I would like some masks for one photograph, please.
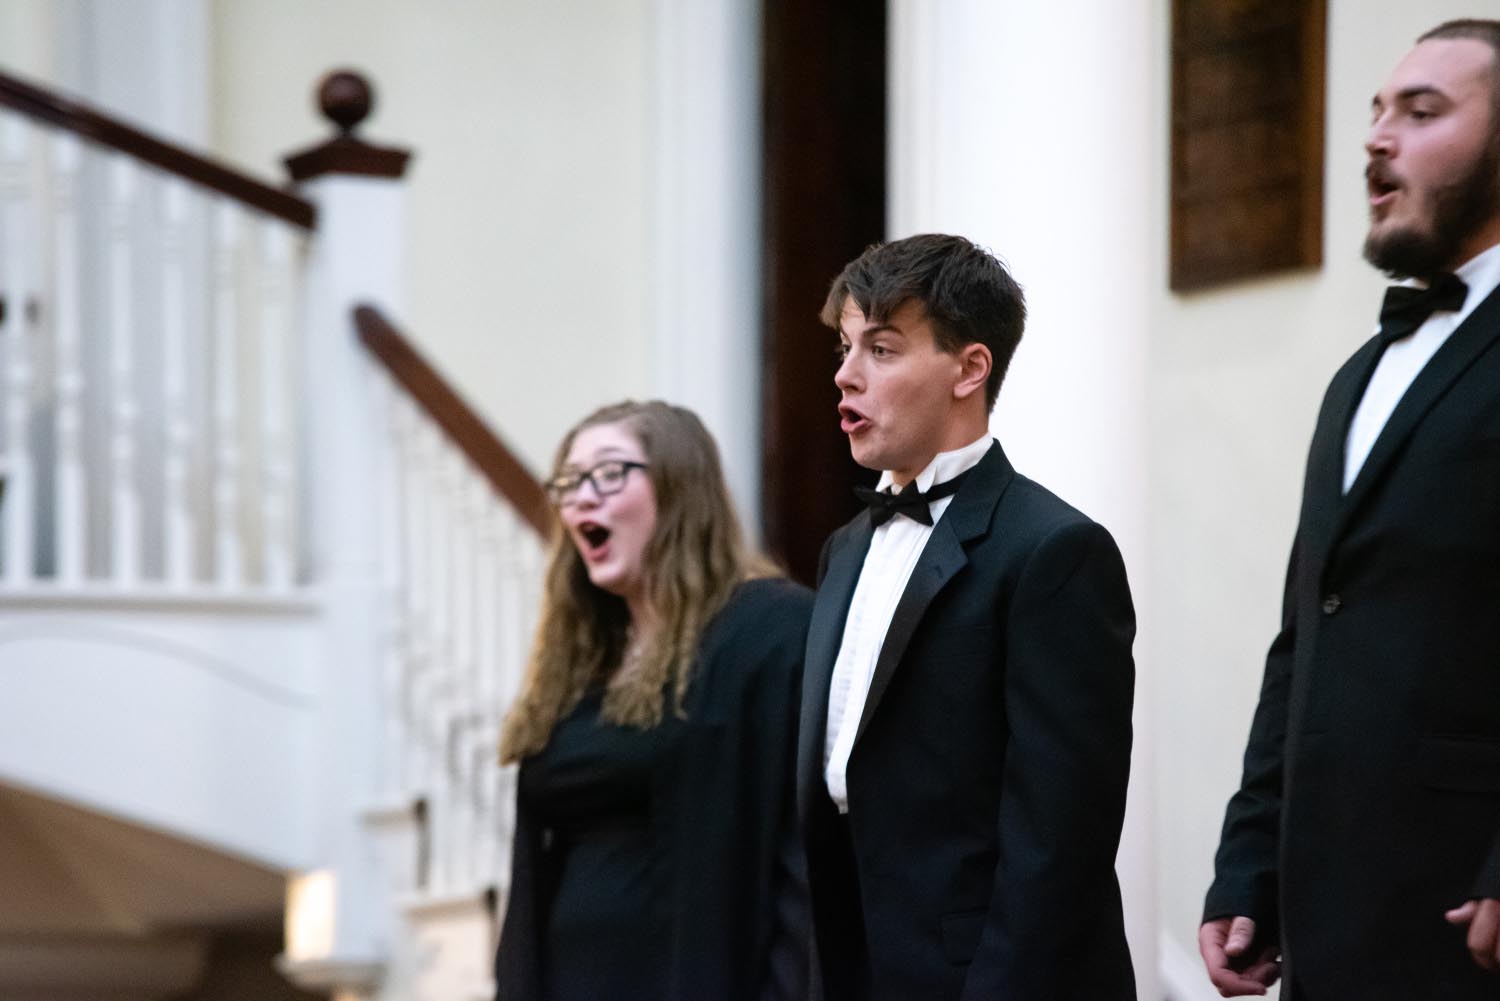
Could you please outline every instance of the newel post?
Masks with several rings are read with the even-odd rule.
[[[322,676],[318,736],[309,756],[318,771],[315,800],[307,806],[315,854],[308,871],[293,878],[288,894],[286,951],[279,963],[284,974],[305,987],[330,992],[336,1001],[368,999],[379,990],[393,930],[391,905],[363,813],[376,797],[379,730],[379,678],[389,630],[389,600],[382,588],[379,484],[385,439],[372,362],[356,338],[351,312],[357,303],[370,302],[399,318],[404,304],[405,173],[410,153],[369,144],[355,133],[374,103],[369,84],[355,72],[337,71],[323,78],[317,95],[322,112],[339,130],[335,138],[285,159],[300,194],[317,205],[317,223],[308,251],[302,334],[303,439],[308,471],[303,517],[308,530],[303,572],[321,595],[326,616],[319,654]]]

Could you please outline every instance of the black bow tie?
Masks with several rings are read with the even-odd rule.
[[[878,527],[899,513],[930,527],[933,523],[929,504],[934,501],[954,494],[968,474],[968,470],[923,492],[917,488],[916,481],[912,480],[898,494],[862,487],[854,487],[855,496],[869,507],[872,525]]]
[[[1434,277],[1427,289],[1402,286],[1394,286],[1387,289],[1380,313],[1380,337],[1383,345],[1387,345],[1411,335],[1437,310],[1456,311],[1462,308],[1467,296],[1467,285],[1452,273],[1443,273]]]

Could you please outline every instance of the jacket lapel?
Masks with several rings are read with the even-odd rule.
[[[873,530],[868,512],[862,512],[850,524],[847,537],[832,549],[824,576],[819,585],[809,628],[804,665],[798,748],[798,802],[805,802],[810,783],[821,774],[831,678],[851,600],[873,535]]]
[[[995,507],[1015,473],[997,441],[978,463],[934,528],[915,566],[894,612],[878,657],[855,738],[856,747],[867,728],[917,628],[931,603],[944,587],[968,562],[966,544],[988,531]]]
[[[1382,353],[1380,339],[1376,336],[1367,341],[1346,364],[1331,383],[1317,422],[1309,453],[1304,489],[1301,525],[1304,535],[1320,553],[1332,537],[1332,531],[1344,501],[1343,484],[1347,437],[1354,413]]]
[[[1422,419],[1475,360],[1500,337],[1500,289],[1491,293],[1441,346],[1412,382],[1381,431],[1346,497],[1330,537],[1331,542],[1341,536],[1351,517],[1383,475]]]

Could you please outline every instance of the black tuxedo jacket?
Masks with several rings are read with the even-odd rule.
[[[1442,913],[1471,896],[1500,897],[1500,454],[1500,292],[1488,297],[1437,351],[1397,405],[1346,497],[1342,485],[1347,428],[1382,351],[1376,339],[1366,344],[1336,373],[1323,403],[1309,455],[1301,514],[1287,579],[1282,629],[1270,650],[1247,748],[1241,788],[1230,801],[1204,916],[1250,915],[1274,938],[1279,928],[1288,971],[1312,998],[1442,998],[1446,1001],[1500,997],[1500,979],[1481,973],[1466,953],[1464,929],[1447,926]]]
[[[829,1001],[1129,1000],[1136,997],[1114,864],[1124,809],[1131,741],[1134,618],[1124,566],[1109,533],[1013,469],[997,443],[974,469],[932,531],[888,628],[848,763],[848,822],[838,818],[822,774],[830,680],[852,595],[873,533],[868,513],[862,513],[828,540],[808,639],[797,767],[798,810],[807,852],[822,983]]]

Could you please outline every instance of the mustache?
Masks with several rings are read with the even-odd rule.
[[[1364,173],[1368,183],[1381,185],[1389,187],[1399,187],[1403,185],[1400,178],[1385,160],[1373,160],[1368,163]]]

